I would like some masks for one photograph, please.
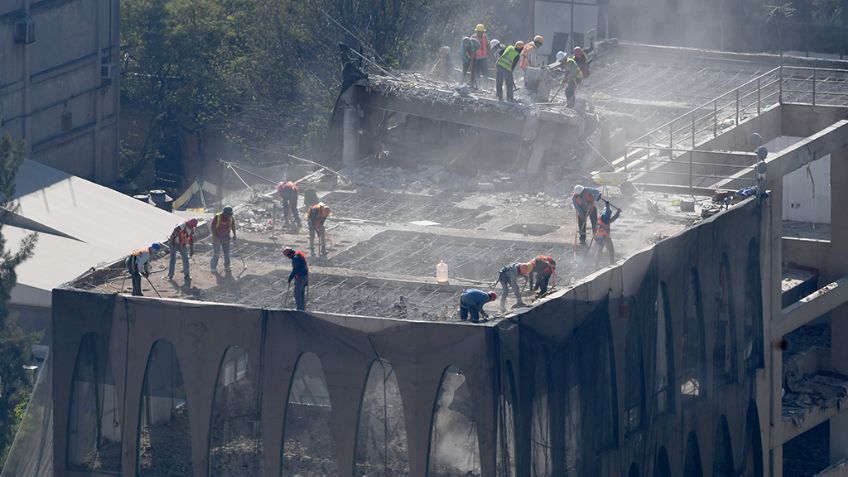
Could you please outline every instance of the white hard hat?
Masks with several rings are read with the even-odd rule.
[[[500,44],[499,40],[495,39],[492,39],[489,43],[489,48],[492,49],[493,49]]]
[[[556,57],[557,61],[561,62],[565,59],[566,55],[567,54],[563,51],[559,51],[556,53]]]
[[[575,195],[580,194],[583,192],[584,188],[583,186],[578,184],[579,185],[575,185],[573,192]]]

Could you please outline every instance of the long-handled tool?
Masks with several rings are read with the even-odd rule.
[[[291,286],[291,282],[288,282],[287,289],[285,295],[283,306],[283,308],[286,308],[290,290]]]
[[[161,295],[149,279],[148,275],[147,277],[146,275],[145,278],[151,287],[156,293],[159,298],[161,298]]]

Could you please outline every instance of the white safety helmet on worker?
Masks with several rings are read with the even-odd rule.
[[[573,192],[574,195],[578,195],[582,193],[584,189],[584,187],[583,186],[578,184],[579,185],[575,185]]]
[[[556,58],[558,62],[563,62],[563,61],[566,57],[566,53],[563,51],[558,51],[556,54]]]
[[[500,45],[500,43],[498,39],[492,39],[489,44],[489,46],[490,50],[494,50],[496,47]]]

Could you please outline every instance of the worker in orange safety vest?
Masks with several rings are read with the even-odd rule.
[[[297,212],[298,193],[299,193],[298,187],[296,183],[291,181],[284,182],[280,182],[276,187],[277,194],[280,196],[282,203],[284,222],[284,226],[288,227],[290,223],[290,215],[292,220],[299,230],[301,226],[301,220]]]
[[[330,207],[320,202],[310,207],[307,215],[307,219],[309,230],[310,254],[315,255],[314,246],[314,239],[317,234],[319,241],[320,257],[327,257],[326,246],[325,222],[331,213]]]
[[[189,259],[193,254],[193,239],[194,233],[199,221],[195,218],[191,218],[181,222],[173,229],[168,241],[168,245],[170,249],[170,255],[168,279],[172,281],[175,273],[176,257],[178,251],[182,260],[185,285],[189,286],[191,281]]]
[[[621,210],[617,209],[613,215],[610,203],[605,201],[606,205],[601,213],[599,218],[597,230],[593,238],[598,244],[595,266],[597,269],[599,266],[603,250],[605,247],[609,250],[610,264],[615,263],[615,252],[614,245],[610,236],[611,232],[611,223],[615,221],[620,215]]]
[[[210,225],[213,242],[213,255],[211,259],[210,266],[212,273],[216,273],[216,270],[220,252],[223,251],[224,259],[224,270],[227,275],[231,275],[230,262],[230,249],[231,239],[234,244],[236,240],[236,227],[232,206],[225,206],[223,210],[215,215]],[[232,240],[230,235],[232,232]]]

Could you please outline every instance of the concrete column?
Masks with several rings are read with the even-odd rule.
[[[783,382],[782,351],[779,344],[783,336],[773,336],[774,320],[780,319],[782,307],[781,295],[782,267],[782,212],[783,180],[777,180],[771,185],[770,198],[763,201],[764,234],[762,238],[760,263],[763,270],[763,307],[764,311],[763,336],[766,372],[770,376],[769,409],[770,432],[763,434],[769,441],[768,452],[772,477],[781,477],[783,465],[782,445],[770,441],[772,437],[776,437],[782,427],[782,386]]]
[[[342,96],[343,105],[343,133],[342,156],[342,166],[349,167],[355,166],[359,158],[359,119],[355,99],[355,87],[351,86]]]
[[[831,238],[830,257],[828,274],[832,277],[840,277],[848,273],[848,249],[845,245],[848,241],[848,215],[839,212],[848,201],[848,146],[831,153]],[[848,373],[848,347],[838,345],[848,340],[848,305],[842,305],[834,310],[831,314],[831,364],[834,370],[840,373]],[[830,421],[830,462],[833,463],[848,456],[848,415],[844,412]]]

